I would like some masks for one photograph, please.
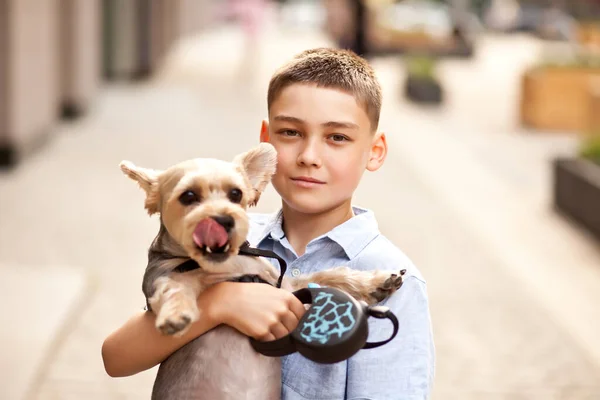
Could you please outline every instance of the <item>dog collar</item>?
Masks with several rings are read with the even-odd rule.
[[[250,247],[248,240],[241,245],[238,254],[248,256],[274,258],[278,260],[280,267],[280,275],[276,287],[281,288],[283,278],[287,268],[287,264],[285,260],[272,251]],[[184,273],[201,268],[199,264],[194,260],[190,259],[179,265],[174,270],[174,272]],[[242,280],[241,278],[235,281],[246,282],[253,282],[258,281],[253,278],[249,280]],[[258,280],[263,282],[262,280]]]

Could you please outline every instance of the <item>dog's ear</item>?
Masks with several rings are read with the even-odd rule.
[[[262,193],[271,179],[276,170],[277,158],[277,153],[274,147],[270,143],[263,142],[254,148],[235,157],[233,161],[242,169],[247,178],[253,192],[249,201],[249,206],[256,205]]]
[[[146,193],[145,207],[150,215],[160,211],[160,194],[158,184],[158,178],[161,171],[154,170],[135,166],[131,161],[124,161],[120,163],[120,167],[123,173],[133,180],[135,180]]]

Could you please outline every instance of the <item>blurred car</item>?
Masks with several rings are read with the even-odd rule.
[[[379,22],[384,25],[399,31],[413,32],[418,31],[424,32],[429,36],[438,38],[452,36],[454,31],[458,27],[466,34],[472,32],[477,31],[481,28],[481,24],[477,16],[468,9],[467,4],[462,9],[458,10],[450,4],[445,2],[426,0],[405,0],[388,5],[385,9],[385,12],[380,13]]]
[[[506,32],[530,32],[546,39],[561,40],[571,40],[575,38],[576,21],[566,10],[562,9],[558,6],[552,5],[544,1],[533,1],[519,2],[515,0],[489,0],[487,6],[484,6],[483,18],[486,28],[497,31]]]

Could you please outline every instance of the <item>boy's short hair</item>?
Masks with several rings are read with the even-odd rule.
[[[366,60],[351,51],[328,48],[317,48],[304,51],[296,56],[288,63],[275,72],[269,83],[267,101],[269,111],[272,104],[285,88],[294,83],[301,83],[314,84],[318,87],[339,89],[353,95],[359,104],[365,109],[370,121],[372,130],[376,130],[379,121],[382,99],[381,87],[372,68]]]

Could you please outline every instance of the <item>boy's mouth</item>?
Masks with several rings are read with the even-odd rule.
[[[298,176],[300,177],[292,177],[291,179],[294,181],[299,182],[303,182],[315,184],[324,184],[326,183],[315,178],[303,176]]]

